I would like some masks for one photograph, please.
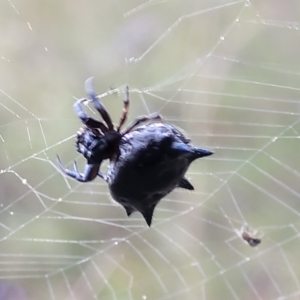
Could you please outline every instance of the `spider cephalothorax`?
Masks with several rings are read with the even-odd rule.
[[[97,164],[101,164],[103,160],[108,159],[112,160],[118,155],[119,149],[119,144],[122,136],[119,132],[115,131],[109,131],[104,134],[98,129],[95,129],[87,127],[83,127],[77,132],[76,146],[76,150],[84,156],[90,163]]]
[[[124,132],[120,132],[127,118],[129,106],[129,90],[127,86],[124,101],[124,107],[119,124],[116,129],[115,129],[110,116],[100,101],[98,101],[97,96],[92,87],[92,78],[86,79],[85,86],[86,90],[92,101],[94,108],[99,112],[105,123],[94,119],[88,116],[84,111],[80,105],[88,99],[83,98],[75,102],[74,108],[78,117],[80,118],[84,125],[77,133],[76,150],[84,156],[87,160],[87,164],[83,174],[78,171],[76,161],[74,161],[74,170],[66,169],[61,162],[59,156],[57,156],[59,165],[62,171],[67,175],[81,182],[87,182],[93,180],[97,175],[104,178],[104,175],[99,171],[102,161],[106,159],[115,160],[119,154],[119,145],[122,137],[133,130],[137,126],[147,121],[157,120],[161,120],[161,117],[157,114],[150,115],[137,118],[132,124],[128,126]]]
[[[211,151],[192,146],[189,140],[174,126],[164,123],[158,114],[139,117],[121,133],[121,128],[126,121],[129,107],[129,92],[127,86],[124,102],[124,107],[119,124],[115,129],[109,115],[102,104],[98,101],[95,93],[92,88],[91,78],[85,84],[86,90],[92,101],[94,107],[99,113],[106,124],[89,117],[80,106],[86,99],[78,100],[74,106],[77,115],[85,125],[77,134],[76,149],[86,158],[87,162],[84,173],[79,172],[74,160],[74,170],[65,169],[58,156],[58,163],[62,171],[69,176],[81,182],[88,182],[99,176],[107,182],[113,198],[124,207],[128,216],[137,210],[141,213],[149,226],[151,225],[153,212],[159,201],[177,187],[193,190],[193,186],[184,176],[190,164],[195,160],[202,157],[212,155]],[[101,163],[104,159],[109,159],[107,176],[100,172]],[[139,126],[147,121],[147,125]]]

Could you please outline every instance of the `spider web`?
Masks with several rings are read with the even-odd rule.
[[[299,136],[300,127],[299,52],[299,3],[295,1],[166,0],[124,1],[29,1],[7,0],[0,4],[1,35],[0,62],[0,171],[0,299],[203,299],[300,299],[299,234],[300,189]],[[176,190],[161,202],[156,210],[151,229],[147,227],[139,213],[127,218],[123,209],[110,198],[106,184],[99,178],[91,183],[81,184],[62,175],[57,168],[55,155],[59,154],[69,168],[75,158],[82,170],[86,161],[74,150],[74,135],[81,125],[71,108],[75,100],[84,96],[84,80],[93,75],[95,87],[115,123],[119,120],[122,108],[122,94],[127,83],[130,88],[130,120],[139,115],[158,112],[169,122],[183,129],[194,144],[216,152],[213,156],[195,162],[188,171],[187,177],[195,187],[195,192]],[[250,247],[241,237],[243,229],[252,231],[262,242],[256,247]],[[90,115],[95,113],[87,106]]]

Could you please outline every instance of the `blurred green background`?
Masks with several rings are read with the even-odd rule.
[[[300,13],[298,1],[259,0],[243,1],[213,0],[127,1],[90,0],[64,1],[10,0],[0,2],[0,261],[0,300],[46,299],[244,299],[300,299],[299,237],[300,231],[299,212],[300,204],[299,119]],[[194,192],[176,190],[159,204],[150,230],[138,213],[127,218],[123,209],[110,198],[106,184],[100,178],[88,184],[81,184],[63,176],[56,166],[56,153],[69,168],[75,158],[82,170],[86,161],[75,151],[74,136],[81,125],[72,108],[75,99],[85,97],[84,82],[90,76],[94,77],[95,90],[100,94],[116,88],[119,93],[104,96],[102,100],[114,120],[118,122],[122,108],[124,86],[129,84],[131,105],[129,118],[158,111],[166,120],[184,130],[195,145],[212,150],[215,154],[192,165],[187,175],[195,188]],[[239,237],[239,231],[247,223],[263,241],[257,248],[252,248]],[[87,106],[90,115],[95,113]]]

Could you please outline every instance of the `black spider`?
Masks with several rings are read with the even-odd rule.
[[[190,190],[194,189],[192,185],[184,176],[190,164],[198,158],[211,155],[210,151],[192,146],[189,140],[177,129],[171,125],[164,123],[158,113],[139,117],[121,133],[121,129],[127,118],[129,106],[129,91],[127,86],[123,112],[119,124],[115,129],[109,115],[102,104],[98,101],[92,86],[92,77],[85,82],[86,91],[92,100],[94,108],[99,112],[106,124],[90,117],[82,110],[81,103],[87,99],[80,99],[74,105],[76,113],[85,126],[77,133],[76,150],[88,160],[84,173],[79,173],[76,162],[74,160],[74,170],[65,169],[58,156],[58,164],[62,171],[69,176],[81,182],[88,182],[99,176],[108,183],[112,197],[125,208],[128,217],[135,211],[140,211],[149,227],[151,225],[154,209],[160,200],[174,189],[178,187]],[[107,176],[100,172],[101,162],[106,159],[110,159]],[[143,126],[138,126],[146,122],[150,122]]]

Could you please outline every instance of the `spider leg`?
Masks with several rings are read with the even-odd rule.
[[[107,182],[107,176],[102,173],[103,172],[98,172],[98,176],[103,179],[103,180]]]
[[[78,166],[77,167],[77,163],[74,159],[73,165],[74,171],[77,173],[79,173]]]
[[[75,110],[77,115],[85,125],[91,128],[98,128],[104,133],[108,131],[107,127],[100,121],[98,121],[88,116],[84,111],[81,106],[81,103],[87,100],[85,99],[79,99],[79,100],[75,102],[74,107]]]
[[[64,167],[58,155],[57,154],[58,165],[64,174],[65,174],[75,179],[80,182],[88,182],[93,180],[98,174],[100,166],[100,164],[88,164],[86,165],[84,173],[79,173],[76,161],[74,161],[74,170],[70,170]]]
[[[142,116],[135,119],[132,124],[129,125],[126,129],[124,133],[121,134],[124,135],[128,133],[134,129],[134,128],[143,123],[150,121],[158,121],[162,120],[162,118],[159,114],[155,113],[147,116]]]
[[[110,132],[111,131],[114,129],[112,121],[108,113],[100,101],[98,101],[97,96],[98,95],[94,92],[92,84],[93,77],[89,77],[85,82],[85,87],[87,94],[91,97],[93,104],[95,108],[99,113],[100,114],[107,125],[107,126]]]
[[[123,101],[124,105],[122,115],[119,124],[117,128],[117,132],[120,132],[122,126],[123,126],[127,119],[129,108],[129,102],[130,104],[129,97],[129,90],[128,86],[126,86],[126,90],[124,99]]]

